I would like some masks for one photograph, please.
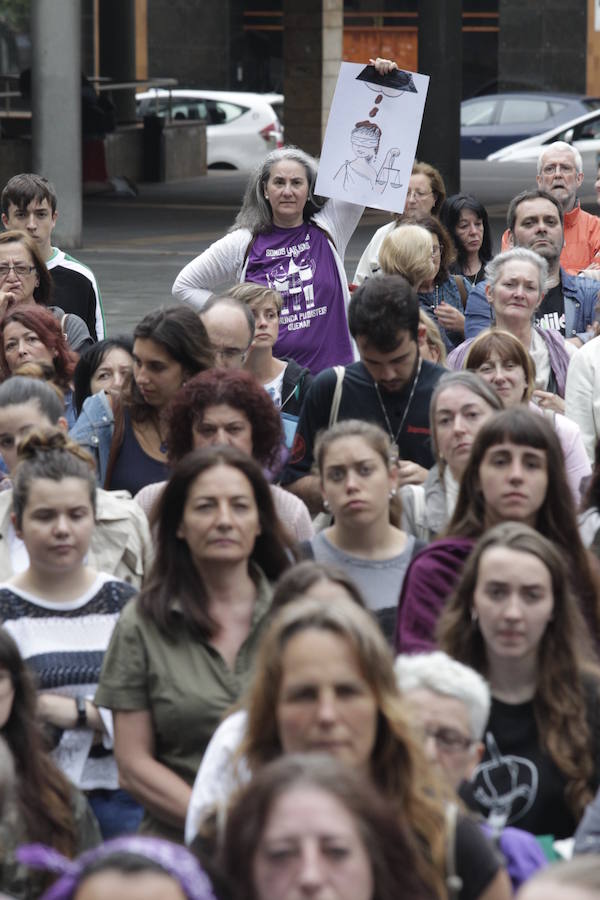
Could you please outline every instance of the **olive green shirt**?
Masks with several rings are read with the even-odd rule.
[[[175,601],[172,614],[179,618],[175,641],[166,637],[150,619],[140,613],[137,601],[126,605],[115,628],[105,656],[95,700],[96,705],[116,711],[148,710],[151,714],[154,733],[156,759],[192,786],[207,744],[225,713],[238,698],[248,682],[251,665],[270,610],[272,589],[263,572],[253,566],[257,584],[257,597],[249,633],[238,652],[233,670],[229,668],[218,651],[207,640],[190,635]],[[183,840],[183,830],[178,832],[146,811],[141,828],[142,832]]]

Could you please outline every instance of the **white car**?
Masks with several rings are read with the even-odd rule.
[[[272,150],[283,146],[283,128],[273,106],[282,106],[284,97],[279,94],[262,95],[258,93],[209,91],[186,89],[176,89],[170,90],[156,88],[136,95],[137,117],[153,114],[177,120],[200,120],[206,122],[207,142],[207,167],[212,168],[251,171]]]
[[[461,189],[478,197],[484,205],[507,204],[519,191],[536,188],[537,159],[541,147],[559,140],[566,141],[578,149],[583,159],[584,182],[578,192],[579,198],[583,204],[593,204],[597,201],[594,185],[596,179],[600,149],[600,110],[595,110],[534,136],[517,142],[492,153],[484,160],[461,160]]]

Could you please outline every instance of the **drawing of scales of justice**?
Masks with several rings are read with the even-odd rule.
[[[267,281],[270,288],[276,290],[280,293],[282,300],[281,317],[286,316],[293,312],[299,312],[302,308],[303,300],[305,310],[313,309],[315,303],[313,278],[316,270],[316,265],[312,258],[304,257],[296,259],[291,254],[287,261],[276,266],[267,273]]]
[[[317,194],[398,213],[403,211],[419,135],[429,81],[426,75],[399,70],[382,75],[372,66],[342,63],[326,130],[315,189]],[[362,96],[370,105],[361,112],[359,105]]]

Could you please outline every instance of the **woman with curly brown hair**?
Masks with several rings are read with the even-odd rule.
[[[5,314],[0,323],[0,367],[4,378],[8,378],[25,363],[34,362],[51,365],[54,373],[52,381],[63,391],[65,403],[65,415],[70,428],[75,422],[72,379],[78,357],[69,347],[59,321],[54,317],[50,311],[38,306],[19,306]]]
[[[455,592],[443,614],[438,631],[440,647],[454,657],[484,675],[491,685],[492,707],[486,731],[484,756],[474,775],[474,798],[483,814],[498,828],[513,824],[537,834],[551,834],[558,838],[571,837],[587,803],[592,799],[600,781],[600,670],[585,662],[587,642],[585,624],[571,590],[563,555],[556,545],[523,523],[507,522],[492,528],[480,539],[469,558]]]
[[[283,436],[280,416],[270,397],[252,374],[238,369],[210,369],[189,380],[177,393],[172,401],[167,421],[168,428],[167,437],[168,456],[171,463],[176,463],[192,450],[208,446],[225,445],[233,446],[253,457],[266,470],[279,468]],[[303,501],[276,485],[270,485],[275,510],[282,523],[298,541],[309,540],[314,533],[309,513]],[[164,481],[144,487],[134,498],[149,516],[164,487]]]
[[[410,720],[397,687],[391,654],[384,638],[368,612],[342,594],[326,603],[316,599],[299,600],[281,608],[262,641],[246,700],[248,714],[246,730],[233,764],[221,776],[229,779],[232,791],[282,755],[296,753],[326,753],[355,770],[362,778],[385,796],[400,821],[407,826],[416,855],[418,875],[435,897],[446,897],[446,826],[443,791],[429,767],[423,749],[412,731]],[[509,898],[510,888],[493,854],[474,824],[459,816],[456,831],[458,873],[464,883],[459,898]]]

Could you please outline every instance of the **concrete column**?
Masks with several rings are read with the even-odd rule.
[[[135,16],[135,0],[100,0],[99,10],[100,75],[109,77],[117,82],[129,82],[136,78],[136,39]],[[113,98],[117,112],[117,121],[122,123],[135,121],[135,89],[114,91]]]
[[[462,91],[462,0],[446,0],[442,3],[432,3],[428,0],[419,0],[418,71],[431,77],[417,152],[417,158],[438,168],[443,175],[448,194],[456,193],[460,184],[460,106]]]
[[[306,0],[300,5],[294,0],[283,0],[283,45],[286,143],[296,144],[313,155],[320,155],[322,141],[341,61],[343,37],[343,0]]]
[[[75,247],[81,245],[82,207],[81,117],[80,0],[33,0],[31,9],[32,57],[32,162],[34,171],[47,177],[54,183],[59,197],[59,216],[55,233],[57,244],[64,247]]]

